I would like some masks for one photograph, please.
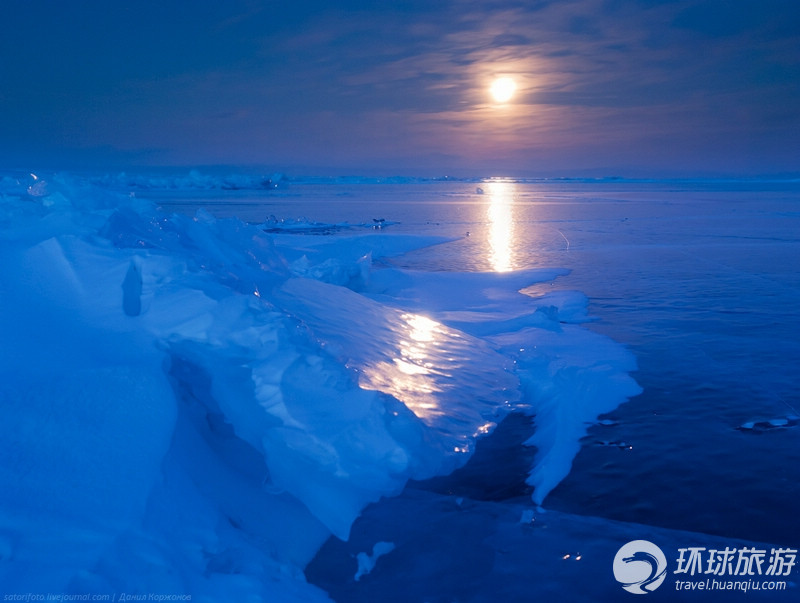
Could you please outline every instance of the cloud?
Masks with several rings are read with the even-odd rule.
[[[124,10],[100,2],[86,4],[96,12],[61,8],[37,20],[32,8],[12,17],[2,49],[31,48],[27,55],[0,68],[7,83],[0,98],[0,143],[56,148],[113,146],[126,152],[163,147],[174,161],[271,162],[284,158],[324,163],[340,158],[358,166],[427,157],[473,165],[502,160],[520,165],[591,163],[614,155],[623,163],[650,154],[654,161],[686,164],[714,154],[736,153],[744,139],[764,150],[764,161],[790,162],[789,151],[798,151],[789,134],[800,126],[799,8],[778,0],[724,2],[588,0],[527,2],[510,0],[381,3],[352,1],[333,4],[312,0],[284,3],[241,1],[220,4],[202,0],[189,15],[147,1]],[[514,76],[519,88],[514,101],[502,109],[491,103],[486,92],[492,77]]]

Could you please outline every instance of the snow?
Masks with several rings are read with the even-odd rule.
[[[358,581],[364,576],[370,573],[374,568],[379,557],[387,554],[394,550],[395,546],[394,543],[381,541],[376,543],[373,547],[371,555],[363,552],[357,554],[358,569],[354,577],[354,581]]]
[[[448,240],[437,236],[393,235],[382,230],[331,237],[266,233],[261,226],[199,212],[193,217],[164,213],[134,196],[115,194],[66,176],[52,179],[6,176],[0,183],[0,313],[3,317],[0,445],[0,580],[7,592],[190,592],[195,600],[327,601],[327,594],[306,582],[302,571],[332,533],[344,541],[367,504],[401,493],[407,481],[451,472],[468,461],[476,443],[512,410],[536,417],[528,443],[537,450],[529,476],[537,506],[567,474],[588,425],[641,390],[628,374],[636,368],[634,357],[618,343],[585,329],[587,299],[576,291],[533,297],[520,290],[568,273],[559,267],[501,273],[431,273],[387,267],[381,259]],[[383,543],[359,560],[358,577],[365,577],[389,548]],[[212,186],[194,175],[189,183],[171,181],[168,186]]]

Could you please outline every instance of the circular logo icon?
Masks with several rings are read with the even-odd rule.
[[[666,577],[667,567],[666,557],[658,546],[648,541],[642,540],[636,540],[627,543],[620,548],[613,561],[613,571],[616,579],[626,591],[635,594],[646,594],[652,592],[660,586]]]

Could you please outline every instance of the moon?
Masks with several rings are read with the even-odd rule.
[[[491,95],[496,102],[501,103],[508,102],[513,96],[517,88],[515,81],[509,77],[499,77],[493,81],[489,89]]]

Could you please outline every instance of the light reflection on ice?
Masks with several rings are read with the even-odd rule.
[[[486,342],[418,313],[399,310],[369,299],[350,290],[309,279],[289,279],[271,299],[291,307],[292,314],[303,321],[316,338],[358,375],[358,385],[364,389],[379,391],[397,398],[426,425],[434,429],[446,441],[450,442],[449,450],[468,448],[465,444],[482,428],[496,419],[496,412],[517,400],[519,383],[512,372],[513,364],[509,358],[499,354]]]
[[[399,357],[393,358],[391,363],[383,361],[374,363],[366,366],[360,376],[359,385],[367,389],[376,389],[392,395],[403,402],[420,419],[430,418],[442,412],[435,396],[443,390],[438,384],[441,376],[450,376],[440,368],[436,367],[434,347],[438,341],[440,346],[447,337],[443,325],[422,315],[407,313],[399,315],[398,329],[403,335],[398,341]]]
[[[425,362],[427,344],[434,341],[442,332],[440,324],[422,315],[410,314],[402,314],[401,319],[406,322],[401,327],[407,330],[410,341],[400,340],[401,349],[399,354],[403,357],[394,361],[400,365],[408,365],[410,360],[414,367],[409,369],[410,373],[428,373],[426,367],[431,365]]]
[[[507,272],[513,270],[512,245],[514,237],[513,198],[515,191],[515,184],[509,181],[493,180],[486,183],[486,189],[490,198],[490,203],[487,209],[487,216],[490,228],[489,237],[489,261],[494,271],[499,272]]]

